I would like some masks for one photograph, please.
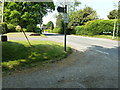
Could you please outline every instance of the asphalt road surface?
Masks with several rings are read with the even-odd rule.
[[[17,74],[6,76],[4,77],[3,75],[3,80],[2,85],[3,83],[3,88],[117,88],[118,86],[118,41],[115,41],[106,39],[94,38],[84,37],[80,36],[68,35],[67,38],[67,44],[73,48],[74,48],[74,52],[67,58],[57,63],[54,63],[50,65],[50,66],[43,69],[43,70],[39,69],[33,72]],[[49,38],[42,38],[36,37],[29,39],[32,40],[49,40],[59,42],[63,42],[64,40],[64,35],[48,33],[43,33]],[[9,40],[17,40],[16,38],[9,37]],[[20,37],[18,40],[21,40]]]

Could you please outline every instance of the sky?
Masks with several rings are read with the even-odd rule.
[[[92,7],[95,11],[96,9],[97,15],[98,13],[99,18],[104,19],[108,19],[107,16],[111,10],[112,12],[113,9],[117,9],[116,5],[115,7],[114,4],[118,5],[118,1],[120,0],[79,0],[82,4],[77,8],[81,9],[85,7],[85,5],[88,6]],[[48,15],[43,18],[43,24],[47,24],[49,21],[53,21],[54,25],[56,23],[56,19],[55,16],[57,13],[57,11],[52,12],[54,13],[49,13]],[[57,1],[61,1],[61,2],[66,0],[53,0],[56,6],[59,2]],[[69,0],[67,1],[71,1],[73,0]]]

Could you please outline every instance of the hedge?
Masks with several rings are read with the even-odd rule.
[[[61,33],[61,29],[56,27],[53,29],[53,33]]]
[[[78,26],[75,28],[76,34],[81,35],[100,35],[105,34],[102,32],[111,32],[112,33],[113,32],[114,24],[114,20],[95,20],[87,22],[84,26]]]

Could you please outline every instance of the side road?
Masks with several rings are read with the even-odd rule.
[[[67,38],[68,44],[75,49],[73,53],[67,58],[58,62],[52,63],[47,65],[41,69],[42,68],[38,68],[35,70],[31,70],[31,72],[19,73],[16,74],[3,77],[3,88],[117,88],[118,86],[118,42],[116,41],[108,40],[104,39],[86,38],[77,36],[69,35]],[[50,40],[54,41],[63,42],[64,37],[65,36],[56,34],[54,35],[48,33],[46,34],[47,38],[41,37],[43,38],[38,37],[34,37],[34,39],[35,40]],[[9,40],[14,40],[14,38],[10,37],[9,36]],[[33,40],[33,39],[29,39],[32,40]]]

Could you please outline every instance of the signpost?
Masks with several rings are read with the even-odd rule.
[[[60,5],[57,9],[58,12],[64,13],[64,24],[65,22],[64,29],[64,36],[65,34],[64,43],[64,51],[66,51],[66,35],[67,37],[66,33],[68,20],[67,7],[67,5],[64,6],[66,7],[60,7]]]

